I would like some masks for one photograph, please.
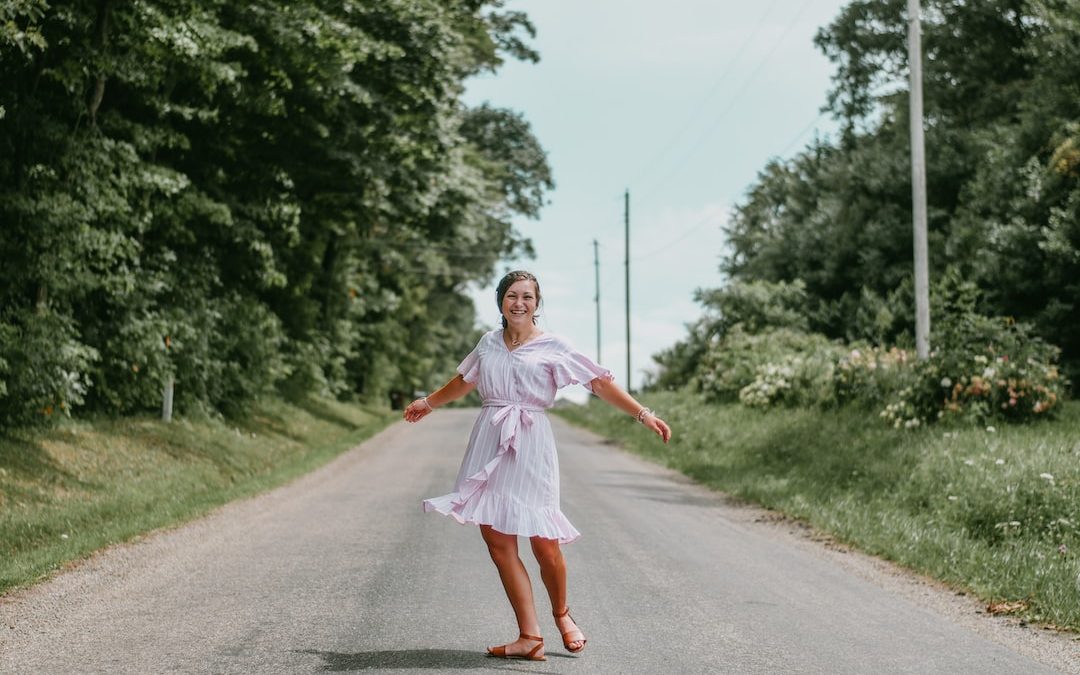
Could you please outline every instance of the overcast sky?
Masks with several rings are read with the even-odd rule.
[[[542,56],[539,64],[509,62],[496,74],[470,80],[466,99],[474,105],[484,101],[523,113],[547,152],[557,185],[539,221],[519,220],[518,230],[533,240],[538,255],[534,260],[510,261],[499,269],[527,268],[539,277],[543,298],[541,329],[562,335],[595,360],[597,355],[593,239],[600,243],[601,361],[626,386],[623,193],[630,190],[631,346],[633,387],[641,385],[644,370],[656,370],[651,356],[685,336],[685,325],[702,314],[692,295],[695,289],[723,284],[717,265],[726,245],[720,228],[770,158],[791,156],[818,135],[828,138],[837,125],[822,112],[834,67],[811,42],[818,29],[831,23],[845,3],[839,0],[762,0],[753,3],[716,0],[508,0],[505,9],[526,11],[538,31],[532,45]],[[482,326],[494,328],[499,314],[494,301],[494,281],[473,293]],[[583,389],[565,391],[575,401],[584,398]]]

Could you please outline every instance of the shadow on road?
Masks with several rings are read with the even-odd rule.
[[[544,662],[530,662],[519,660],[506,660],[493,658],[475,651],[440,649],[406,649],[404,650],[388,650],[348,653],[341,653],[316,650],[297,650],[298,653],[316,655],[323,659],[324,664],[321,670],[325,672],[342,672],[366,670],[399,669],[471,669],[486,668],[494,670],[521,670],[521,668],[507,666],[535,666]],[[529,667],[526,672],[539,673],[551,673]]]

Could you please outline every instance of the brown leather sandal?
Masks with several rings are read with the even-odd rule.
[[[536,656],[536,653],[543,648],[544,638],[521,633],[519,637],[539,642],[532,650],[525,654],[506,654],[506,645],[502,645],[488,648],[488,655],[495,657],[509,659],[518,659],[538,661],[545,661],[547,660],[545,655]]]
[[[576,653],[581,652],[585,647],[587,642],[579,626],[562,633],[562,637],[565,648],[571,653]],[[568,616],[576,624],[577,623],[570,614],[570,609],[568,605],[562,613],[553,613],[553,616],[558,619]],[[571,635],[576,632],[581,635],[581,639],[577,640],[568,640],[567,636]],[[580,642],[581,644],[578,648],[574,649],[569,644],[573,642]]]

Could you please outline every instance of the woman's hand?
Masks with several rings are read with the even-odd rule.
[[[421,398],[414,401],[407,406],[403,413],[403,418],[410,423],[414,423],[419,421],[434,410],[427,401],[426,398]]]
[[[601,399],[626,412],[661,437],[665,444],[671,439],[672,431],[669,425],[646,408],[619,387],[613,380],[603,377],[597,377],[590,381],[589,386],[593,393]]]
[[[642,422],[645,426],[659,435],[666,444],[671,439],[672,431],[669,425],[661,419],[650,413],[646,414]]]

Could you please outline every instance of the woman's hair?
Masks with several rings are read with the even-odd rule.
[[[496,289],[497,303],[501,314],[503,300],[507,291],[511,285],[518,281],[525,280],[531,281],[535,284],[537,304],[538,308],[541,300],[540,288],[537,278],[532,274],[526,271],[520,270],[516,270],[507,273],[500,281]],[[507,322],[505,316],[501,316],[501,321],[503,329],[507,327]],[[533,319],[534,325],[536,321],[536,316],[534,313]]]

